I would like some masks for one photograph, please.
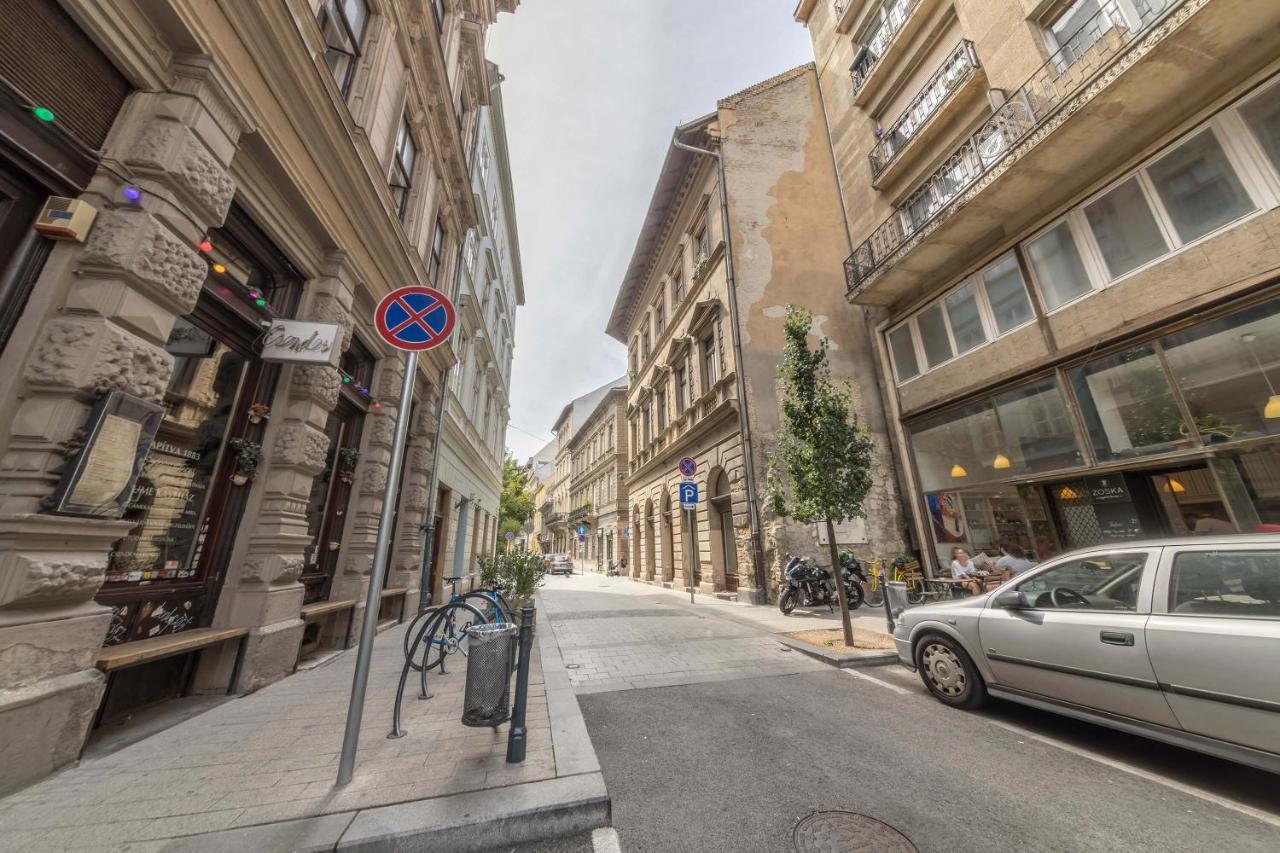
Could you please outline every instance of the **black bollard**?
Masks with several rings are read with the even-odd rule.
[[[521,625],[519,633],[519,658],[516,677],[516,693],[512,711],[506,760],[509,763],[523,763],[526,755],[526,714],[528,694],[529,672],[535,616],[535,608],[531,601],[525,603],[521,609]]]

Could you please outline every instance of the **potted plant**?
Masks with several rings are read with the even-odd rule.
[[[236,451],[235,468],[232,478],[233,483],[238,486],[243,486],[255,478],[261,458],[261,444],[247,439],[237,438],[230,441],[231,448]]]
[[[252,424],[258,424],[270,415],[270,409],[267,405],[260,403],[255,403],[248,408],[248,421]]]
[[[348,447],[339,449],[338,475],[341,481],[348,484],[352,482],[359,459],[359,449],[352,447]]]

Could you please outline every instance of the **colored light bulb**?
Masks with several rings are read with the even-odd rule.
[[[377,401],[374,401],[372,405],[373,405],[373,408],[378,409],[382,408],[381,407],[381,403]]]
[[[136,204],[141,198],[142,192],[137,186],[126,186],[122,192],[123,196],[129,201]]]
[[[353,381],[352,380],[350,376],[344,376],[343,379],[343,383],[345,384],[349,384]]]
[[[216,263],[212,265],[212,271],[218,274],[222,274],[226,272],[226,267],[220,263]]]
[[[44,106],[37,106],[32,109],[33,115],[39,120],[47,123],[55,121],[56,117],[52,110]]]
[[[198,245],[199,250],[204,253],[208,253],[212,251],[213,245],[209,239],[205,237]]]
[[[259,307],[264,307],[267,303],[265,299],[259,297],[254,300],[254,304]]]

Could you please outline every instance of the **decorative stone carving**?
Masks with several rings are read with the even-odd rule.
[[[416,485],[401,489],[401,504],[403,509],[407,511],[421,512],[426,509],[428,500],[428,491],[425,487]]]
[[[93,365],[91,388],[96,391],[120,390],[146,400],[161,403],[172,372],[173,358],[170,354],[117,327],[106,325],[106,338]]]
[[[391,417],[382,416],[373,418],[370,424],[370,444],[392,447],[394,440],[395,423]]]
[[[336,406],[340,393],[341,381],[336,371],[326,366],[314,365],[300,365],[295,367],[290,388],[291,397],[314,400],[326,409],[331,410]]]
[[[316,473],[323,470],[330,440],[326,434],[302,423],[290,423],[282,427],[279,431],[270,461],[298,467]]]
[[[192,201],[205,209],[211,222],[220,222],[224,219],[235,189],[234,181],[191,129],[171,119],[154,118],[141,129],[126,161],[139,170],[165,176]]]
[[[375,393],[380,396],[393,398],[398,400],[403,378],[403,364],[396,359],[382,365],[378,372]]]
[[[42,554],[37,556],[18,556],[13,567],[12,582],[0,597],[0,604],[9,605],[34,606],[72,602],[91,599],[105,579],[106,559],[69,559],[61,555]]]
[[[365,462],[362,480],[363,488],[367,493],[380,494],[385,489],[389,473],[387,464],[379,462]]]
[[[421,447],[416,448],[411,448],[406,455],[406,469],[412,472],[425,473],[429,471],[431,465],[432,455],[429,448]]]
[[[311,322],[332,324],[340,326],[343,331],[341,346],[344,351],[350,347],[353,325],[353,321],[350,311],[342,305],[340,301],[332,295],[325,294],[317,296],[305,319]]]
[[[186,138],[180,163],[175,177],[194,196],[202,200],[217,216],[217,221],[222,221],[225,217],[235,191],[235,185],[230,176],[190,131],[186,131]]]
[[[32,386],[58,386],[99,391],[120,390],[154,402],[161,402],[172,370],[172,356],[122,329],[101,321],[62,318],[47,323],[25,370],[25,377]]]
[[[123,276],[153,297],[175,309],[175,313],[186,313],[193,309],[207,273],[205,264],[195,249],[182,242],[149,214],[136,211],[113,211],[101,218],[91,233],[80,259],[80,272],[104,272]]]
[[[242,571],[242,578],[245,582],[283,585],[295,582],[304,569],[304,557],[295,555],[269,554],[271,555],[255,555],[245,561]]]

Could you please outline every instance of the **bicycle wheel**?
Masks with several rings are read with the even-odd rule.
[[[465,658],[469,637],[469,629],[474,626],[488,623],[488,619],[481,610],[469,603],[459,600],[443,606],[437,615],[438,619],[423,637],[423,664],[428,669],[436,668],[448,655],[461,652]]]
[[[865,603],[870,607],[878,608],[883,606],[884,598],[884,587],[880,584],[878,576],[868,582],[865,592]]]
[[[906,590],[908,603],[913,605],[923,602],[925,595],[922,581],[908,580]]]
[[[501,622],[513,623],[510,610],[500,593],[493,591],[473,591],[462,596],[461,600],[469,602],[485,613],[489,621],[494,623]]]

